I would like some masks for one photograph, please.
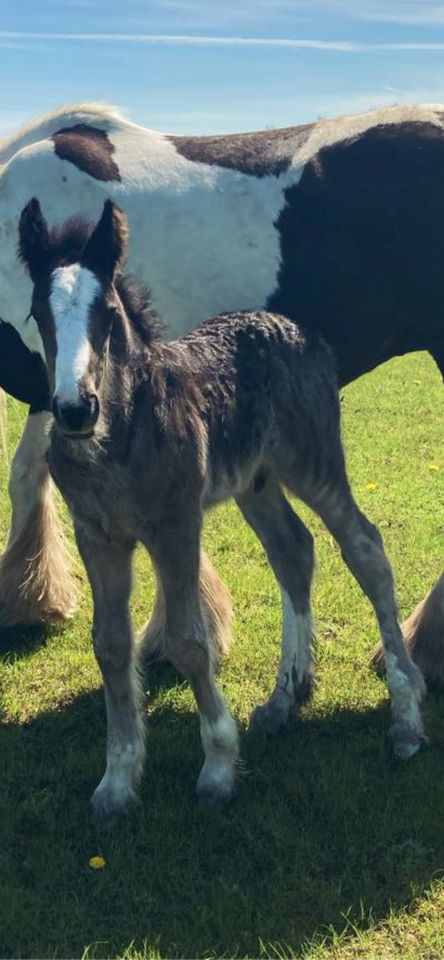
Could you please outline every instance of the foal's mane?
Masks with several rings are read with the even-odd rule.
[[[133,329],[146,346],[162,338],[165,333],[165,328],[157,311],[153,308],[149,289],[127,271],[124,264],[116,270],[113,282],[124,308],[129,321]],[[52,270],[59,266],[77,262],[89,266],[83,259],[83,252],[87,242],[91,235],[95,225],[81,217],[72,217],[61,226],[52,229],[49,235],[49,247],[48,251]]]

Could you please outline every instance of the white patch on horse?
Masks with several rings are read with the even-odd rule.
[[[285,190],[294,183],[299,174],[295,171],[259,178],[235,170],[189,160],[163,135],[128,126],[110,132],[109,138],[114,148],[113,158],[122,176],[122,183],[106,185],[128,215],[130,231],[129,268],[148,283],[154,304],[166,321],[172,335],[181,336],[212,315],[241,308],[260,309],[277,288],[281,263],[280,236],[276,224],[286,201]],[[135,182],[140,184],[138,191],[133,190]]]
[[[299,614],[295,613],[292,601],[287,592],[281,586],[282,612],[282,649],[277,681],[277,687],[284,690],[291,697],[296,686],[300,686],[306,678],[310,676],[312,671],[310,648],[313,631],[313,622],[310,614]]]
[[[49,446],[49,432],[52,421],[52,415],[45,410],[28,416],[22,436],[16,451],[11,469],[10,482],[9,488],[14,507],[8,543],[9,549],[23,533],[26,522],[37,503],[41,501],[42,495],[42,482],[47,478],[47,468],[45,459]]]
[[[110,107],[81,104],[43,116],[0,143],[0,207],[0,317],[14,326],[27,346],[45,356],[34,320],[28,320],[33,285],[17,255],[18,218],[31,193],[38,198],[50,227],[57,226],[73,215],[99,219],[106,196],[119,204],[128,217],[131,235],[127,266],[149,286],[154,304],[165,318],[170,336],[180,336],[203,320],[222,311],[263,308],[278,286],[281,261],[280,238],[276,223],[286,202],[285,190],[298,183],[306,163],[323,147],[358,136],[371,127],[408,122],[428,122],[443,128],[440,105],[387,108],[315,124],[305,143],[295,150],[292,166],[278,176],[257,177],[234,170],[187,160],[164,135],[129,122]],[[79,124],[94,124],[107,132],[122,180],[103,183],[56,155],[52,136],[59,128]]]
[[[88,323],[90,307],[100,289],[99,281],[90,270],[76,263],[69,266],[57,268],[52,275],[52,287],[50,297],[50,303],[55,325],[57,347],[54,396],[61,402],[77,402],[79,397],[79,384],[88,369],[91,353],[91,347],[88,337]]]
[[[295,154],[293,160],[293,166],[303,169],[306,163],[313,159],[320,150],[333,146],[342,141],[351,141],[357,138],[372,128],[395,124],[412,123],[430,123],[438,127],[443,128],[442,113],[442,105],[436,104],[423,104],[421,105],[401,105],[393,107],[384,107],[355,114],[324,120],[314,124],[310,133],[302,147]]]

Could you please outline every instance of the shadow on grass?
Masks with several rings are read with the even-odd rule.
[[[130,943],[144,954],[172,957],[259,956],[262,944],[281,941],[297,955],[306,939],[323,936],[329,926],[339,933],[349,920],[364,928],[370,914],[376,921],[385,917],[391,906],[408,906],[417,890],[430,884],[444,869],[444,841],[441,804],[444,786],[444,766],[441,761],[444,724],[442,704],[431,701],[428,710],[434,744],[403,767],[391,760],[387,745],[389,706],[363,713],[340,711],[313,718],[307,710],[286,736],[272,741],[241,731],[242,753],[247,770],[239,797],[224,815],[204,815],[197,808],[194,791],[202,759],[197,715],[164,707],[152,712],[149,719],[148,756],[139,806],[112,831],[97,831],[90,819],[88,800],[104,769],[105,713],[102,692],[84,694],[66,708],[42,716],[27,725],[6,724],[1,731],[1,751],[4,776],[0,812],[3,837],[1,847],[0,952],[3,957],[80,957],[88,944],[89,956],[118,957]],[[107,860],[104,869],[92,871],[87,862],[98,853]],[[161,674],[170,684],[172,668],[160,667]]]
[[[36,650],[40,647],[45,646],[48,640],[61,634],[66,627],[66,621],[60,621],[52,623],[40,623],[33,625],[15,625],[12,627],[0,627],[0,654],[13,654],[16,659],[28,656],[30,652]]]

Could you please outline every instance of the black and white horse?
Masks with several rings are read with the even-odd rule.
[[[108,200],[94,231],[84,221],[72,221],[50,234],[36,199],[25,206],[20,222],[20,252],[34,282],[32,308],[44,345],[55,419],[49,453],[49,468],[71,511],[78,546],[88,573],[94,600],[93,634],[95,651],[103,676],[108,720],[107,769],[92,799],[98,817],[120,814],[132,801],[143,768],[144,742],[140,692],[129,608],[132,559],[137,540],[147,548],[156,567],[166,604],[165,650],[172,663],[188,678],[198,704],[205,761],[196,787],[201,801],[210,806],[224,806],[236,790],[237,729],[215,680],[206,620],[199,596],[200,541],[203,511],[231,495],[262,543],[282,595],[282,655],[275,688],[270,699],[253,713],[254,722],[272,734],[286,725],[292,709],[310,694],[312,676],[310,592],[314,561],[312,537],[284,496],[283,483],[320,515],[340,546],[342,555],[375,609],[384,648],[393,715],[391,734],[395,754],[404,760],[415,754],[424,738],[420,707],[425,682],[408,655],[397,620],[392,575],[379,532],[358,509],[348,483],[340,437],[340,415],[335,361],[330,349],[316,333],[302,331],[295,321],[267,311],[229,313],[214,317],[184,337],[169,343],[160,338],[158,318],[122,270],[128,234],[126,217]]]
[[[41,201],[51,228],[75,213],[98,219],[105,197],[117,201],[130,220],[129,268],[148,282],[156,308],[167,318],[171,335],[182,334],[202,320],[221,311],[267,307],[319,329],[335,350],[342,385],[395,355],[426,349],[444,371],[444,320],[442,315],[444,106],[397,107],[283,130],[203,138],[165,135],[132,124],[111,108],[82,104],[42,117],[0,145],[0,363],[0,386],[30,405],[30,417],[12,467],[10,490],[13,508],[11,536],[0,570],[0,620],[5,623],[69,611],[73,599],[49,498],[46,454],[49,405],[41,339],[30,309],[32,284],[17,256],[17,230],[21,208],[34,195]],[[444,682],[444,575],[405,625],[413,653],[428,679]]]

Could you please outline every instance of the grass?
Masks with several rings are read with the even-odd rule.
[[[105,713],[99,673],[90,647],[90,591],[81,568],[82,604],[74,619],[62,628],[6,633],[0,638],[2,697],[0,823],[0,953],[1,957],[150,958],[180,957],[345,960],[352,958],[438,958],[444,954],[444,833],[442,828],[444,704],[437,696],[428,698],[425,717],[432,744],[405,766],[396,765],[388,750],[389,703],[385,686],[367,667],[377,634],[373,612],[341,562],[331,537],[304,508],[299,511],[315,534],[318,560],[314,603],[318,626],[318,686],[312,703],[304,708],[286,736],[269,742],[247,731],[249,713],[271,690],[278,660],[280,620],[278,592],[258,544],[230,504],[207,517],[205,545],[233,594],[236,614],[233,644],[220,676],[222,687],[239,724],[246,774],[240,797],[223,816],[203,815],[197,809],[194,790],[202,759],[196,712],[188,686],[168,668],[159,666],[146,676],[149,721],[148,758],[138,809],[112,831],[98,832],[91,821],[87,802],[102,773],[105,754]],[[437,577],[442,567],[444,470],[443,398],[441,380],[429,357],[419,354],[393,361],[343,392],[343,433],[353,487],[360,506],[379,524],[395,569],[402,616],[408,613]],[[133,610],[136,623],[143,623],[151,602],[153,586],[147,558],[138,554]],[[0,535],[5,538],[8,525],[7,468],[2,464]],[[9,437],[12,449],[20,433],[24,411],[9,403]],[[91,870],[89,859],[99,854],[107,861],[104,869]]]

